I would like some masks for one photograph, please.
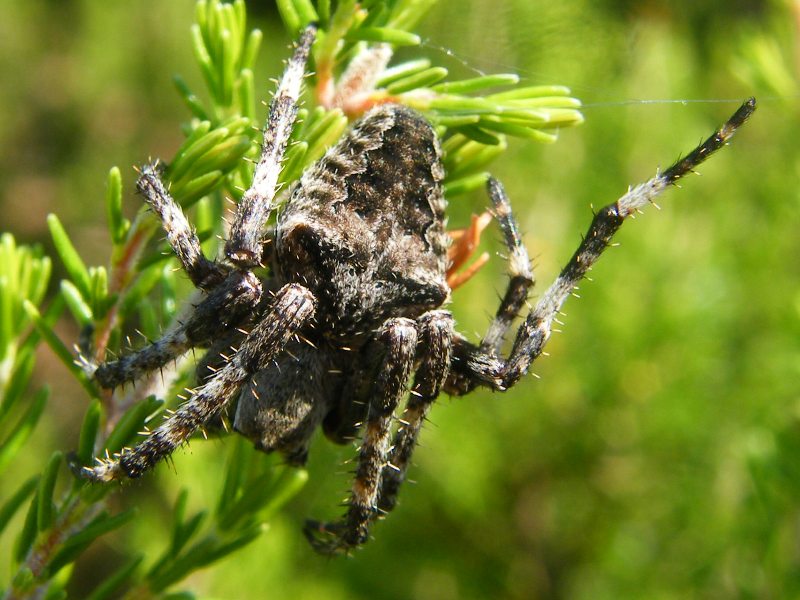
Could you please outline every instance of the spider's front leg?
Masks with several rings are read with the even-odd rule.
[[[310,291],[298,284],[287,284],[277,292],[271,306],[257,325],[247,335],[234,355],[215,375],[194,391],[189,399],[172,415],[143,441],[132,449],[125,449],[111,460],[100,460],[97,466],[84,469],[85,478],[97,481],[108,481],[125,477],[134,478],[139,476],[188,440],[192,433],[219,412],[253,374],[269,365],[284,348],[287,342],[302,329],[308,326],[314,315],[316,302]]]
[[[384,349],[384,356],[378,369],[377,380],[371,391],[366,429],[347,513],[342,521],[325,524],[313,521],[307,523],[305,533],[317,551],[330,554],[348,551],[367,541],[370,525],[375,518],[392,510],[396,504],[397,492],[404,479],[422,425],[430,407],[437,397],[449,371],[451,342],[453,334],[453,318],[448,311],[436,310],[426,313],[415,322],[400,318],[387,321],[377,338]],[[405,390],[405,385],[415,360],[421,354],[420,361],[408,402],[392,445],[388,446],[393,415]]]
[[[161,220],[169,242],[182,267],[196,287],[210,293],[209,297],[202,300],[187,320],[168,331],[161,339],[126,357],[98,365],[83,357],[79,359],[83,369],[103,387],[112,388],[129,381],[134,381],[146,373],[161,367],[190,349],[222,334],[224,327],[237,324],[232,318],[255,308],[260,296],[260,287],[248,271],[260,264],[264,241],[263,228],[272,210],[284,154],[294,123],[307,60],[316,32],[315,26],[309,26],[304,31],[281,79],[271,104],[263,139],[262,151],[250,188],[246,191],[238,208],[226,249],[226,256],[241,271],[231,273],[230,267],[208,259],[203,255],[198,238],[180,207],[169,194],[161,179],[157,162],[141,168],[137,189]],[[232,315],[225,323],[214,325],[222,314]]]
[[[509,252],[508,263],[510,279],[504,296],[493,320],[480,345],[481,350],[497,354],[501,349],[505,336],[527,301],[528,293],[534,282],[534,275],[527,251],[523,244],[519,229],[513,214],[509,199],[503,187],[497,180],[490,178],[486,186],[493,206],[493,214],[500,225],[506,247]]]
[[[257,315],[259,302],[262,296],[262,283],[253,273],[246,271],[232,271],[213,291],[191,308],[187,315],[159,339],[139,350],[116,360],[103,363],[95,367],[89,365],[85,367],[103,388],[112,389],[124,383],[137,380],[145,374],[160,368],[194,347],[207,345],[231,329]]]
[[[205,257],[196,233],[180,207],[170,195],[160,177],[160,165],[156,162],[142,166],[137,183],[137,189],[154,213],[160,218],[170,246],[195,287],[208,291],[223,280],[228,270],[222,265]]]
[[[425,314],[418,321],[420,332],[420,345],[423,356],[405,409],[400,419],[400,426],[395,436],[382,479],[378,503],[379,512],[386,514],[395,508],[399,489],[405,478],[422,426],[433,403],[439,395],[450,369],[451,354],[454,329],[454,319],[448,311],[436,310]]]
[[[507,195],[502,185],[495,178],[490,178],[487,185],[487,190],[492,202],[492,213],[500,226],[508,254],[509,281],[504,295],[493,319],[485,335],[478,348],[473,348],[474,353],[492,359],[501,353],[502,346],[509,329],[526,304],[529,291],[534,283],[534,273]],[[447,384],[447,392],[456,395],[463,395],[471,391],[480,384],[479,380],[468,374],[454,369]],[[467,341],[459,336],[457,345],[462,346]]]
[[[393,415],[406,389],[406,383],[413,367],[416,353],[417,333],[414,321],[406,318],[393,318],[386,321],[377,334],[376,339],[384,349],[384,355],[377,373],[370,400],[368,417],[358,458],[358,465],[348,505],[348,510],[343,520],[333,523],[307,522],[305,532],[313,547],[321,553],[330,554],[345,552],[365,542],[368,537],[369,525],[375,515],[382,472],[387,462],[390,450],[391,426]]]
[[[303,32],[289,61],[270,105],[268,118],[263,137],[262,151],[256,167],[252,184],[244,193],[238,206],[225,249],[226,258],[242,269],[250,269],[259,265],[262,254],[263,229],[273,208],[273,204],[277,191],[282,162],[298,110],[298,102],[310,50],[316,35],[316,27],[310,24]]]
[[[683,158],[645,183],[633,187],[616,202],[605,207],[596,214],[581,244],[555,281],[544,294],[519,329],[508,358],[504,359],[480,346],[474,346],[461,337],[455,339],[451,375],[446,386],[448,393],[465,394],[477,384],[504,391],[514,385],[528,370],[533,361],[540,355],[551,333],[553,323],[567,298],[608,246],[612,238],[626,218],[639,211],[682,177],[693,170],[715,152],[724,146],[755,110],[755,99],[751,98],[742,105],[723,126]]]

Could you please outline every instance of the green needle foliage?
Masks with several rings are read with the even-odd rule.
[[[33,432],[45,407],[49,393],[47,387],[36,390],[32,397],[28,395],[35,359],[35,349],[42,337],[36,329],[31,329],[32,320],[27,309],[42,302],[48,285],[51,268],[50,258],[44,257],[40,248],[18,246],[11,234],[3,234],[0,238],[0,474],[4,471],[24,446]],[[0,532],[19,505],[32,490],[29,480],[21,486],[19,492],[10,498],[0,512]],[[58,303],[54,303],[47,315],[43,317],[36,315],[40,321],[52,324],[62,308]]]
[[[176,318],[184,297],[173,272],[176,265],[165,242],[153,239],[161,224],[143,207],[129,221],[123,213],[124,186],[120,170],[113,166],[107,176],[106,209],[111,256],[107,266],[87,266],[58,217],[52,213],[47,220],[55,252],[67,276],[44,304],[52,264],[39,248],[18,246],[10,233],[0,237],[0,473],[19,457],[47,407],[49,389],[31,382],[37,344],[44,342],[86,392],[87,406],[79,436],[51,455],[37,475],[8,487],[0,511],[0,532],[13,542],[13,577],[4,583],[7,598],[64,598],[74,564],[100,538],[122,529],[138,517],[137,508],[118,511],[108,501],[116,486],[87,485],[74,475],[95,457],[114,453],[136,442],[192,378],[191,361],[180,361],[173,368],[111,394],[99,389],[84,373],[74,347],[88,360],[102,361],[109,352],[127,352],[125,337],[136,327],[146,339],[153,339]],[[459,81],[448,81],[448,70],[423,58],[390,65],[393,48],[421,44],[412,29],[434,3],[430,0],[342,1],[278,0],[278,8],[288,31],[294,36],[312,20],[321,26],[312,59],[318,76],[309,83],[309,99],[301,109],[281,175],[282,184],[290,185],[341,136],[349,121],[378,102],[402,102],[425,113],[436,126],[444,144],[448,196],[464,193],[484,185],[487,165],[505,150],[507,136],[551,143],[559,128],[580,124],[579,102],[558,86],[522,87],[514,74],[487,75]],[[255,80],[255,63],[263,35],[248,28],[244,2],[198,1],[190,38],[205,89],[198,94],[178,75],[174,83],[191,116],[183,126],[184,140],[164,166],[164,176],[175,199],[191,213],[206,253],[215,254],[226,198],[237,201],[251,180],[260,135],[255,106],[268,82]],[[193,572],[212,565],[261,536],[270,518],[301,489],[307,478],[305,471],[278,467],[237,438],[226,443],[227,463],[216,506],[193,511],[188,487],[178,492],[171,514],[170,534],[159,541],[164,551],[153,561],[131,548],[117,567],[108,571],[89,595],[94,600],[105,598],[178,597],[168,592]],[[79,340],[64,341],[53,331],[54,324],[66,311],[81,331]],[[27,510],[16,531],[4,531],[16,514]]]

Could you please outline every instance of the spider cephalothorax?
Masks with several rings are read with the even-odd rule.
[[[561,306],[627,218],[724,145],[755,108],[755,100],[747,101],[726,124],[680,161],[597,213],[578,249],[520,326],[508,356],[502,355],[505,336],[525,305],[534,276],[502,185],[490,178],[488,189],[494,215],[502,231],[509,256],[510,281],[494,319],[480,344],[472,344],[455,331],[452,315],[441,308],[450,298],[450,263],[440,147],[432,127],[418,112],[389,103],[369,111],[292,189],[272,228],[265,227],[274,205],[281,162],[295,117],[305,64],[315,31],[311,26],[303,34],[271,104],[262,152],[251,187],[242,196],[221,261],[205,259],[191,226],[160,180],[156,165],[142,168],[138,189],[163,222],[170,243],[189,278],[205,295],[184,320],[154,344],[115,361],[86,366],[99,384],[109,388],[134,380],[194,347],[209,347],[198,367],[198,385],[188,400],[137,446],[84,471],[87,478],[100,481],[139,476],[186,441],[199,428],[215,419],[227,406],[235,404],[234,427],[264,451],[280,451],[292,464],[304,464],[311,436],[319,426],[337,443],[361,438],[358,463],[345,517],[337,523],[309,522],[305,531],[316,549],[329,553],[349,550],[366,541],[372,520],[393,508],[424,418],[441,390],[461,396],[480,386],[503,391],[516,383],[542,351]],[[396,432],[391,425],[413,373],[413,382]],[[257,277],[252,269],[268,266],[268,277]],[[457,250],[455,262],[461,262],[465,251]]]

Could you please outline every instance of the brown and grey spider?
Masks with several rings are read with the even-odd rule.
[[[316,29],[309,27],[302,35],[271,102],[262,151],[253,182],[239,204],[221,260],[207,260],[189,223],[162,183],[156,165],[143,167],[137,187],[163,224],[167,237],[186,274],[205,295],[183,323],[143,350],[100,365],[86,365],[97,382],[108,389],[135,380],[194,347],[210,347],[198,368],[199,384],[188,400],[140,444],[83,471],[87,478],[98,481],[138,477],[185,442],[199,428],[217,417],[229,403],[236,402],[234,428],[265,451],[280,451],[291,464],[304,464],[311,436],[320,425],[330,439],[342,443],[361,437],[357,468],[345,516],[336,523],[308,522],[305,532],[316,550],[327,553],[345,552],[367,541],[371,522],[393,509],[426,413],[441,392],[462,396],[480,386],[501,391],[515,385],[542,351],[561,305],[608,245],[621,223],[724,145],[755,109],[755,100],[749,99],[720,129],[681,160],[598,212],[574,255],[521,324],[508,356],[501,355],[505,335],[525,305],[534,275],[502,185],[491,179],[487,189],[509,253],[510,283],[482,342],[475,346],[454,330],[453,316],[442,308],[450,298],[448,246],[439,144],[431,125],[417,112],[391,103],[371,109],[324,157],[303,175],[278,215],[274,229],[265,226],[273,210],[282,158],[294,123],[305,66]],[[414,379],[396,432],[391,425],[413,372]],[[261,279],[252,270],[267,265],[269,276]]]

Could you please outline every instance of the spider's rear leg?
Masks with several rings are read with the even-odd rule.
[[[229,330],[257,314],[257,308],[262,295],[262,285],[258,278],[250,272],[232,271],[226,279],[196,305],[191,307],[191,311],[184,320],[169,330],[158,340],[137,351],[116,360],[103,363],[96,367],[87,364],[86,369],[103,388],[112,389],[126,382],[135,381],[146,373],[162,367],[194,347],[207,345]]]
[[[244,193],[238,206],[225,249],[225,256],[240,268],[247,269],[258,266],[262,255],[263,229],[272,210],[285,151],[291,134],[298,110],[298,103],[308,57],[316,35],[316,27],[310,24],[301,35],[294,52],[287,65],[270,105],[268,118],[263,137],[262,152],[256,167],[252,184]]]
[[[348,505],[348,510],[342,521],[331,523],[307,522],[305,532],[313,547],[321,553],[330,554],[345,552],[365,542],[368,537],[370,523],[375,516],[382,471],[387,463],[393,414],[406,390],[406,384],[414,364],[417,340],[417,331],[414,321],[406,318],[391,318],[384,323],[376,337],[383,347],[385,352],[375,380],[370,403],[368,417],[358,458],[358,465]]]
[[[301,329],[309,325],[314,315],[316,302],[310,291],[298,284],[286,284],[276,295],[265,315],[246,337],[228,363],[212,378],[196,389],[185,403],[159,427],[142,442],[132,449],[125,449],[113,459],[84,470],[84,475],[89,479],[97,481],[108,481],[125,477],[136,478],[188,440],[197,428],[219,413],[250,377],[270,364]]]
[[[693,170],[715,152],[722,148],[755,110],[755,99],[751,98],[742,105],[723,126],[683,158],[645,183],[633,187],[616,202],[605,207],[596,214],[582,242],[553,284],[547,290],[519,329],[509,357],[504,360],[473,345],[462,338],[455,339],[452,369],[453,375],[447,383],[447,390],[452,393],[463,393],[465,380],[501,390],[510,388],[527,372],[532,362],[540,355],[551,332],[552,324],[566,299],[609,245],[612,238],[626,218],[639,211],[682,177]]]

